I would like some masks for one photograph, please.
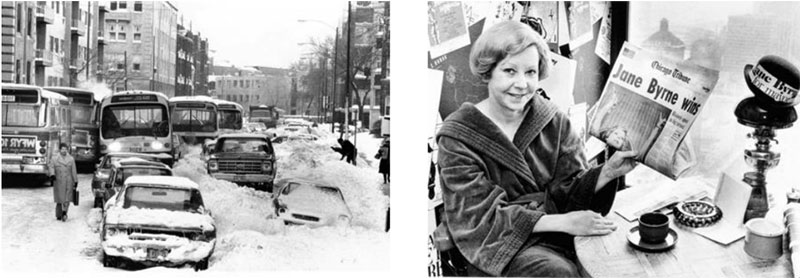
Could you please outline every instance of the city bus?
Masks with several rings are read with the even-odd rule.
[[[59,152],[59,143],[71,144],[70,130],[72,121],[71,117],[69,99],[62,95],[35,86],[3,83],[2,88],[2,148],[2,174],[20,174],[29,175],[40,181],[44,181],[49,175],[48,161]]]
[[[280,115],[276,107],[272,106],[262,105],[256,106],[250,106],[249,122],[263,122],[267,128],[273,128],[277,127],[278,120]]]
[[[117,92],[105,97],[100,104],[100,154],[104,155],[111,152],[162,153],[169,154],[174,160],[165,162],[171,165],[178,156],[171,130],[168,98],[163,94],[158,92],[137,90]]]
[[[217,102],[213,99],[207,96],[182,96],[180,97],[174,97],[169,100],[170,105],[171,121],[172,129],[174,134],[182,137],[188,143],[192,144],[201,143],[208,139],[214,139],[219,135],[219,131],[217,111]]]
[[[71,153],[77,163],[93,166],[98,162],[98,148],[99,128],[96,117],[96,112],[98,104],[94,97],[94,93],[91,91],[66,87],[46,87],[43,89],[58,93],[70,99],[71,104],[70,107],[72,124]]]
[[[218,125],[221,133],[231,133],[243,129],[243,115],[244,109],[240,104],[226,100],[214,99],[217,105],[218,113]]]

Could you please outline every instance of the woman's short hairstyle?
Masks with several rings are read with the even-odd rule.
[[[69,145],[65,143],[60,143],[59,146],[59,151],[61,148],[65,148],[69,149]]]
[[[494,25],[483,33],[473,44],[469,58],[470,69],[473,74],[487,80],[491,78],[491,74],[498,63],[510,55],[514,55],[519,53],[532,46],[536,47],[539,57],[539,79],[541,80],[547,77],[549,72],[550,67],[549,50],[544,39],[529,26],[520,22],[512,21],[504,21]]]

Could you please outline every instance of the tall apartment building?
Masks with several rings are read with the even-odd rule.
[[[176,73],[175,80],[176,84],[175,95],[178,96],[203,95],[208,95],[207,83],[208,81],[208,44],[207,39],[203,39],[200,35],[200,33],[196,33],[189,29],[185,28],[183,24],[178,24],[176,68]]]
[[[796,26],[800,24],[800,13],[788,11],[797,11],[800,7],[800,2],[766,2],[764,3],[755,3],[756,13],[731,16],[729,17],[726,32],[724,36],[725,42],[722,63],[723,70],[728,71],[740,72],[745,65],[756,63],[760,57],[772,54],[796,61],[800,61],[800,28],[787,28],[783,26]]]
[[[34,80],[34,70],[33,70],[35,55],[36,29],[36,20],[34,16],[34,12],[36,8],[36,2],[4,2],[2,4],[2,82],[26,84],[33,84]]]
[[[109,11],[105,16],[105,23],[104,38],[106,45],[104,51],[104,77],[107,84],[115,91],[126,90],[150,90],[164,93],[168,96],[174,96],[175,92],[177,32],[177,8],[169,2],[159,1],[109,1],[108,6]]]
[[[42,86],[66,86],[77,87],[81,82],[95,78],[97,59],[97,24],[98,6],[97,2],[70,1],[40,1],[36,2],[20,1],[18,2],[3,2],[2,7],[3,18],[2,43],[3,82],[31,84]]]

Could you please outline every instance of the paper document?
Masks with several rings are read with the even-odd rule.
[[[698,200],[708,196],[709,192],[707,186],[703,185],[685,184],[677,184],[668,186],[656,186],[655,189],[651,186],[635,186],[624,190],[618,193],[616,203],[620,205],[615,206],[615,212],[628,221],[634,221],[641,215],[645,213],[661,209],[667,206],[678,202],[690,200]]]
[[[715,204],[719,207],[723,214],[722,218],[716,223],[708,227],[697,228],[693,231],[720,244],[727,245],[745,236],[746,230],[743,223],[744,216],[751,190],[750,186],[739,180],[733,178],[729,175],[723,172],[714,199]]]

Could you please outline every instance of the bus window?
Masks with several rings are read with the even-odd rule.
[[[41,126],[41,121],[38,121],[39,117],[39,113],[40,105],[12,105],[2,104],[2,126],[28,126],[30,127]]]
[[[93,107],[87,106],[74,106],[70,108],[71,114],[70,116],[74,123],[85,124],[92,124],[92,119]]]
[[[48,109],[49,111],[49,115],[51,119],[51,126],[60,126],[60,117],[59,113],[56,112],[56,108],[52,106]]]
[[[104,138],[110,139],[127,136],[151,136],[164,137],[169,135],[169,124],[165,124],[167,119],[166,114],[166,107],[157,105],[138,105],[136,106],[111,106],[103,109],[103,120],[101,128]]]

